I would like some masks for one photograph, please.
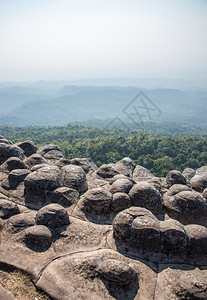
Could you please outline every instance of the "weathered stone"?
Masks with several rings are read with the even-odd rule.
[[[207,288],[206,290],[207,282],[207,278],[206,273],[190,265],[176,265],[176,267],[172,266],[163,266],[163,270],[160,270],[158,274],[157,283],[154,299],[159,300],[196,300],[207,299]]]
[[[194,169],[190,168],[186,168],[182,173],[182,175],[186,178],[187,182],[188,183],[189,183],[191,178],[196,174],[196,171]]]
[[[149,170],[142,166],[138,165],[137,165],[133,173],[133,178],[136,182],[143,181],[147,181],[152,179],[156,177],[149,171]]]
[[[158,209],[162,208],[162,197],[159,191],[151,184],[147,182],[142,182],[135,184],[131,189],[129,193],[132,203],[133,206],[144,207],[148,209]]]
[[[173,196],[174,195],[182,191],[191,191],[191,189],[186,185],[179,184],[176,184],[172,185],[169,189],[169,195]]]
[[[15,188],[25,179],[27,175],[31,173],[29,170],[25,169],[15,169],[17,170],[13,170],[9,173],[8,178],[9,185],[11,189],[14,189]]]
[[[25,165],[30,169],[34,166],[39,164],[43,164],[48,162],[47,161],[44,157],[39,154],[34,154],[30,156],[24,160]]]
[[[24,159],[24,154],[22,149],[14,145],[7,144],[3,143],[0,143],[0,164],[4,163],[8,158],[13,157],[18,157],[20,159]]]
[[[76,189],[77,191],[81,193],[86,191],[88,187],[87,181],[86,179],[86,175],[84,171],[81,167],[73,165],[67,165],[69,166],[65,166],[62,168],[61,177],[61,185]]]
[[[52,144],[48,144],[46,145],[45,145],[41,147],[37,150],[37,153],[44,157],[45,154],[51,151],[57,151],[62,152],[60,148],[56,145]]]
[[[131,188],[132,188],[133,184],[130,180],[126,179],[119,179],[115,181],[111,186],[109,190],[112,194],[119,192],[126,193],[128,193]]]
[[[111,203],[111,207],[112,211],[119,211],[124,210],[130,207],[131,205],[132,207],[132,203],[130,198],[126,193],[122,193],[118,192],[113,194],[113,198]]]
[[[64,156],[62,152],[56,150],[52,150],[48,152],[44,155],[44,159],[45,158],[48,160],[52,160],[56,161],[57,160],[64,159]]]
[[[173,171],[169,171],[166,177],[166,182],[168,186],[169,187],[170,187],[175,184],[180,184],[185,185],[187,183],[186,178],[182,175],[180,171],[176,170],[171,170]]]
[[[114,234],[118,239],[121,243],[126,243],[130,247],[134,248],[140,254],[144,254],[149,255],[153,252],[157,252],[160,246],[160,238],[159,223],[156,217],[148,210],[144,208],[138,207],[131,207],[117,214],[113,221],[113,230]]]
[[[186,216],[196,218],[206,218],[207,216],[207,204],[204,200],[198,193],[190,191],[182,191],[169,198],[169,199],[165,201],[165,206],[169,209],[178,213],[184,216]]]
[[[189,240],[189,247],[188,252],[189,250],[189,256],[191,263],[196,264],[206,265],[207,263],[207,228],[203,226],[195,224],[185,225],[185,230],[188,236]]]
[[[163,201],[164,205],[168,206],[168,202],[170,198],[171,197],[179,193],[179,192],[186,191],[193,191],[186,185],[179,184],[175,184],[171,186],[164,195],[163,197]]]
[[[105,189],[101,187],[97,187],[99,188],[94,188],[86,192],[83,197],[83,204],[84,208],[87,212],[91,212],[93,211],[101,213],[108,212],[110,211],[110,208],[112,200],[112,194]]]
[[[64,207],[68,207],[72,205],[77,202],[79,198],[79,194],[77,190],[71,188],[65,187],[59,187],[50,193],[48,197],[48,201],[52,203],[56,203],[61,205]]]
[[[173,219],[169,219],[160,223],[161,238],[160,245],[160,250],[163,255],[163,259],[167,259],[168,261],[172,260],[182,263],[180,262],[185,262],[187,261],[188,249],[188,238],[185,231],[184,226],[179,222]]]
[[[29,156],[35,153],[36,153],[37,149],[38,149],[36,145],[31,141],[30,140],[26,140],[26,141],[18,143],[16,143],[17,146],[21,148],[24,152],[24,155],[28,157]]]
[[[55,165],[59,167],[60,168],[61,168],[67,165],[70,165],[70,160],[68,159],[62,158],[60,159],[55,161]]]
[[[8,159],[1,165],[1,170],[2,172],[6,172],[7,173],[13,171],[11,170],[20,169],[27,169],[27,168],[23,161],[20,159],[16,157],[12,157]]]
[[[99,168],[98,169],[96,172],[97,174],[98,175],[103,178],[111,178],[116,175],[119,174],[118,171],[117,172],[114,168],[114,164],[105,164],[103,165]]]
[[[4,138],[0,138],[0,143],[5,144],[13,144],[11,142]]]
[[[58,167],[54,166],[49,166],[47,167],[41,168],[36,171],[31,173],[26,177],[24,182],[25,184],[25,200],[27,205],[31,207],[37,208],[47,200],[48,193],[53,189],[57,188],[60,184],[59,181],[60,175],[60,171]]]
[[[206,187],[207,189],[207,174],[202,174],[204,175],[196,175],[190,180],[190,184],[193,189],[197,191],[202,193],[202,192]]]
[[[110,186],[111,185],[116,181],[119,179],[125,179],[130,180],[134,185],[135,183],[135,181],[131,178],[130,178],[127,176],[123,174],[119,174],[115,175],[115,176],[111,178],[110,182]]]
[[[207,166],[203,166],[197,169],[196,170],[196,175],[207,175]]]
[[[96,269],[96,270],[100,276],[105,278],[106,280],[114,282],[120,284],[127,284],[137,279],[137,275],[134,269],[130,266],[124,262],[119,260],[113,259],[107,259],[102,262],[99,265]]]
[[[69,217],[67,211],[61,205],[57,204],[50,204],[46,206],[45,206],[38,211],[35,218],[36,220],[36,224],[40,225],[44,225],[54,229],[55,228],[67,225],[71,222],[69,222]]]
[[[74,165],[76,165],[82,167],[85,172],[88,173],[92,171],[94,171],[98,169],[98,168],[94,162],[89,158],[75,158],[71,160],[71,164]]]
[[[134,169],[135,169],[136,165],[129,157],[125,157],[125,158],[119,161],[114,165],[113,169],[119,173],[123,174],[129,177],[132,177]]]
[[[39,251],[37,252],[45,251],[51,246],[52,242],[52,236],[51,231],[45,226],[39,225],[35,225],[25,229],[24,236],[23,240],[26,246],[34,251]]]
[[[33,215],[34,214],[28,213],[21,213],[17,215],[15,215],[9,218],[6,225],[7,230],[12,233],[16,233],[21,231],[31,226],[35,225],[35,219]]]
[[[205,198],[207,201],[207,189],[206,187],[203,191],[202,195],[204,199]]]
[[[14,203],[8,200],[2,199],[0,199],[0,216],[2,219],[6,219],[11,217],[12,216],[20,213],[18,206]]]
[[[30,169],[32,173],[33,172],[39,170],[39,169],[44,167],[48,167],[51,166],[47,163],[44,163],[35,165]]]

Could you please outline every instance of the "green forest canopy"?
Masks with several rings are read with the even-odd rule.
[[[85,157],[89,157],[99,166],[106,163],[113,163],[127,156],[134,160],[138,164],[144,166],[157,176],[165,176],[169,170],[176,169],[182,171],[188,167],[197,168],[203,165],[207,165],[207,136],[171,136],[155,133],[151,133],[138,130],[132,130],[128,131],[120,130],[105,130],[94,128],[89,128],[79,125],[69,125],[62,127],[55,126],[51,127],[14,127],[4,126],[0,127],[1,134],[14,143],[26,140],[32,140],[38,146],[49,144],[57,144],[62,150],[66,158]]]

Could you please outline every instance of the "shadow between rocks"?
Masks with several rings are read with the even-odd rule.
[[[133,282],[126,284],[115,283],[115,282],[104,280],[106,279],[102,278],[101,279],[108,291],[111,296],[117,300],[133,300],[136,296],[138,292],[139,288],[138,276]]]

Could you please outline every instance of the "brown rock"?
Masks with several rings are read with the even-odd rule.
[[[197,191],[202,193],[205,188],[207,188],[207,175],[205,174],[201,175],[196,175],[190,180],[190,184],[193,189]]]
[[[75,189],[79,192],[81,193],[86,191],[88,187],[87,181],[86,179],[86,175],[84,171],[81,167],[73,165],[70,165],[62,167],[61,171],[61,175],[60,182],[61,180],[61,185],[69,187]]]
[[[158,209],[162,208],[162,197],[159,191],[151,184],[143,181],[134,185],[131,189],[129,193],[132,203],[133,206],[144,207],[148,209]]]
[[[46,206],[45,206],[38,211],[35,218],[36,220],[36,224],[39,225],[43,225],[47,226],[51,228],[55,228],[67,225],[71,222],[69,222],[69,217],[67,211],[61,205],[57,204],[50,204]]]
[[[121,211],[126,209],[130,207],[131,205],[132,207],[132,203],[130,198],[126,193],[122,193],[118,192],[113,194],[113,198],[111,203],[111,207],[112,211],[116,212],[117,211]]]

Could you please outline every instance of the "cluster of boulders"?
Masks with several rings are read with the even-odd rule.
[[[136,164],[129,158],[125,158],[113,164],[105,164],[98,168],[90,158],[66,159],[58,145],[47,145],[38,148],[31,140],[13,144],[0,135],[0,263],[8,264],[31,274],[37,287],[41,288],[53,299],[184,299],[207,299],[207,208],[207,165],[195,170],[188,168],[182,173],[177,170],[170,171],[165,178],[158,178],[145,168]],[[169,287],[163,287],[168,281]],[[177,276],[181,279],[178,285]]]

